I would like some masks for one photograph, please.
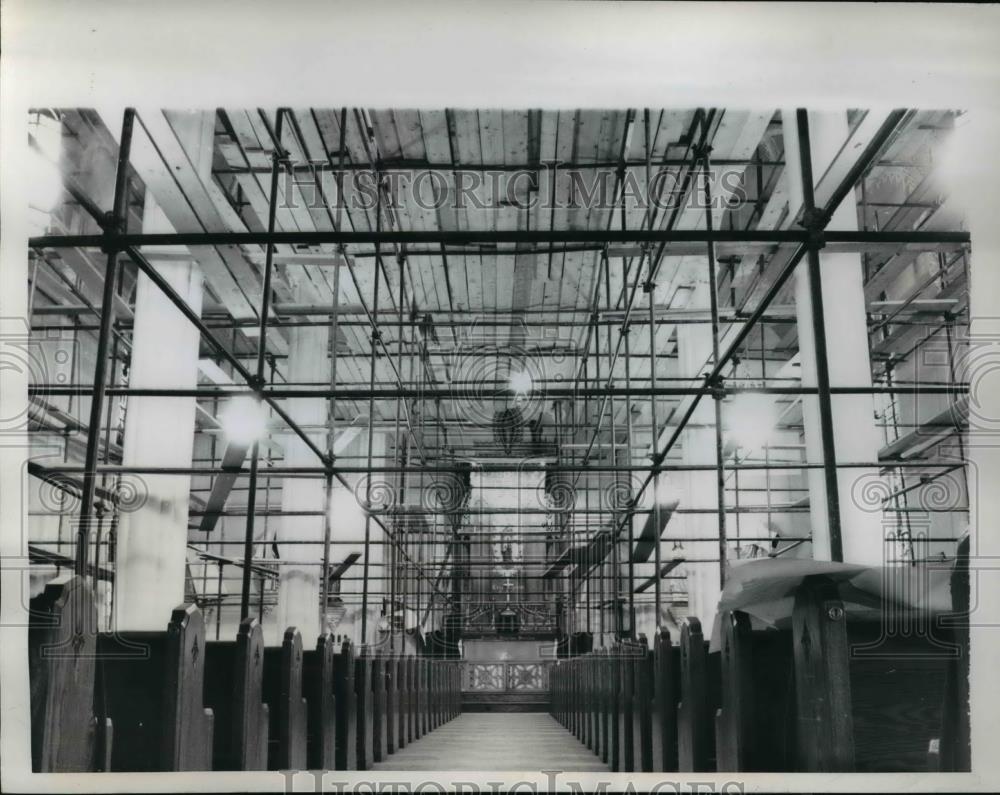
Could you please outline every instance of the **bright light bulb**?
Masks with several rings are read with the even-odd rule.
[[[515,394],[526,395],[530,393],[533,386],[533,382],[530,373],[526,371],[511,373],[510,378],[510,388]]]
[[[772,395],[757,393],[743,393],[736,396],[731,403],[724,407],[725,423],[731,438],[735,443],[746,450],[753,450],[764,446],[770,439],[778,420],[777,408]]]
[[[219,415],[219,421],[227,439],[236,444],[249,445],[264,438],[267,433],[268,427],[267,415],[263,406],[259,401],[248,395],[231,398]]]

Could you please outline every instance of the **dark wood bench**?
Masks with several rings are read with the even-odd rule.
[[[602,706],[601,715],[601,731],[602,737],[601,758],[613,770],[617,769],[618,735],[619,725],[618,718],[620,691],[619,657],[617,647],[610,647],[602,650],[599,691],[601,695]]]
[[[182,771],[211,770],[213,754],[213,712],[203,707],[205,651],[205,635],[202,614],[195,605],[182,605],[174,610],[166,632],[125,632],[100,634],[97,641],[98,685],[98,709],[102,720],[110,718],[116,729],[109,769],[116,772]]]
[[[427,680],[427,660],[423,657],[417,657],[415,663],[415,688],[417,692],[417,702],[415,728],[415,738],[418,739],[426,735],[428,728],[428,703]]]
[[[417,675],[418,658],[414,656],[405,657],[409,695],[409,707],[407,723],[407,743],[414,742],[418,737],[419,699],[419,685]]]
[[[653,653],[650,649],[645,635],[640,635],[638,640],[629,644],[633,648],[631,706],[631,734],[629,738],[631,742],[631,754],[626,756],[624,763],[632,765],[625,772],[652,772],[652,706],[654,689],[653,680]]]
[[[650,701],[650,762],[652,772],[674,772],[678,770],[678,705],[680,697],[680,647],[672,644],[669,632],[661,627],[654,637],[650,663],[651,669],[648,674],[651,678],[652,694]]]
[[[678,752],[678,770],[685,772],[715,771],[715,736],[713,720],[720,698],[720,655],[716,652],[710,653],[699,620],[694,617],[687,617],[681,627],[680,658],[680,700],[677,708]]]
[[[437,660],[431,659],[426,663],[427,691],[428,695],[427,704],[427,729],[428,733],[436,729],[438,724],[438,703]]]
[[[375,652],[371,658],[371,699],[373,720],[372,727],[372,757],[375,762],[383,761],[387,756],[388,727],[386,677],[386,658],[383,654]]]
[[[372,680],[372,667],[373,659],[368,651],[363,647],[355,659],[355,676],[354,683],[356,698],[356,770],[369,770],[374,763],[373,750],[374,737],[373,733],[374,719]]]
[[[303,696],[303,651],[301,635],[296,628],[290,627],[285,630],[281,647],[264,649],[263,698],[268,703],[270,716],[268,770],[299,770],[307,768],[307,755],[308,709],[306,700]]]
[[[617,647],[619,656],[617,755],[613,769],[617,772],[632,772],[641,770],[641,748],[643,733],[648,736],[648,706],[643,710],[643,700],[649,698],[649,689],[641,686],[643,675],[642,669],[649,655],[644,638],[635,643],[623,642]]]
[[[205,678],[204,701],[214,712],[213,770],[267,770],[269,709],[262,701],[262,687],[264,647],[262,630],[258,619],[250,617],[241,622],[235,641],[207,642],[205,650]]]
[[[32,767],[35,772],[82,772],[109,770],[112,739],[111,718],[98,719],[94,709],[96,675],[97,615],[93,600],[93,591],[81,577],[71,576],[49,582],[42,593],[30,601],[28,641],[30,688]]]
[[[399,658],[394,654],[390,653],[384,659],[385,719],[386,728],[385,755],[391,755],[397,751],[399,737],[399,698],[397,681],[398,675],[398,664]]]
[[[942,755],[954,760],[949,738],[957,733],[947,705],[956,701],[952,687],[962,658],[955,653],[961,647],[951,629],[935,625],[934,616],[887,608],[904,632],[889,632],[880,612],[848,615],[835,581],[819,574],[806,577],[795,591],[790,627],[754,631],[748,614],[734,609],[722,615],[722,703],[716,718],[719,770],[830,772],[919,772],[938,765]]]
[[[397,749],[402,749],[411,741],[409,736],[410,728],[411,702],[411,685],[409,677],[409,662],[411,658],[402,653],[396,659],[396,674],[395,678],[398,709],[397,730],[395,745]]]
[[[334,669],[334,685],[336,712],[336,770],[357,770],[357,723],[355,679],[356,666],[353,647],[350,641],[345,638],[341,640],[339,653],[335,654]]]
[[[315,650],[306,650],[303,655],[303,689],[308,707],[307,734],[307,763],[310,770],[331,770],[336,768],[336,745],[337,723],[335,688],[334,684],[336,651],[334,637],[328,633],[318,636]]]
[[[428,661],[427,675],[428,679],[428,732],[433,731],[438,727],[440,714],[440,698],[439,665],[438,660],[432,659]]]

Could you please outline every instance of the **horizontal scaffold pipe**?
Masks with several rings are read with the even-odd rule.
[[[372,398],[376,400],[419,399],[429,400],[488,401],[464,390],[481,386],[473,382],[457,382],[450,387],[430,389],[397,388],[375,389],[357,388],[267,387],[257,390],[245,387],[167,388],[107,387],[106,394],[119,396],[197,398],[223,398],[255,394],[267,400],[307,398],[335,398],[339,400],[359,400]],[[538,397],[551,400],[596,397],[688,396],[719,393],[726,395],[749,393],[780,395],[816,395],[817,387],[795,386],[723,386],[717,387],[701,386],[655,387],[552,387],[539,392]],[[830,387],[831,394],[857,395],[868,394],[928,395],[939,394],[960,396],[968,393],[968,384],[935,386],[891,386],[883,385]],[[29,385],[29,396],[88,396],[94,389],[88,385],[43,385]]]
[[[551,242],[642,243],[744,243],[799,244],[814,242],[807,230],[689,230],[571,230],[499,231],[482,230],[442,231],[340,232],[334,231],[274,232],[130,233],[126,234],[58,235],[37,236],[28,239],[31,248],[87,248],[161,246],[262,245],[319,245],[396,244],[547,243]],[[826,231],[822,241],[829,245],[965,245],[970,243],[970,233],[958,231],[922,232],[906,231],[896,232]],[[331,261],[338,258],[331,253]]]
[[[598,473],[605,472],[670,472],[715,471],[716,464],[679,464],[662,463],[658,466],[646,465],[554,464],[544,461],[527,459],[508,462],[482,462],[471,465],[472,472],[566,472],[581,471]],[[108,464],[97,464],[96,471],[111,474],[213,475],[222,473],[249,474],[249,469],[216,467],[172,467]],[[375,474],[402,473],[419,476],[471,471],[469,466],[400,467],[394,466],[334,466],[335,471],[345,474]],[[873,462],[836,462],[839,469],[905,468],[910,469],[953,467],[963,464],[954,460],[908,460]],[[747,471],[818,469],[826,465],[821,462],[769,462],[765,463],[742,463],[726,467],[728,471],[738,470]],[[321,466],[276,466],[263,468],[261,477],[320,477],[327,475],[327,469]],[[54,464],[39,467],[39,473],[63,474],[82,473],[82,464]]]

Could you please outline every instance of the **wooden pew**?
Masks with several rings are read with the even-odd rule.
[[[598,717],[600,713],[600,701],[598,695],[598,684],[600,680],[597,674],[597,651],[589,651],[584,659],[583,665],[585,673],[583,683],[583,697],[587,718],[584,728],[584,737],[588,748],[596,754],[600,754],[600,734],[598,730]]]
[[[618,718],[620,691],[620,674],[619,669],[620,659],[617,647],[611,647],[603,650],[603,656],[601,669],[602,717],[602,729],[603,737],[601,758],[613,770],[617,769],[618,734],[619,726]]]
[[[585,679],[585,661],[581,658],[574,658],[572,662],[573,667],[571,672],[570,681],[573,714],[574,735],[585,745],[587,745],[585,730],[586,722],[585,718],[587,705],[583,698]]]
[[[69,576],[49,582],[42,593],[30,601],[28,641],[30,686],[32,766],[34,772],[82,772],[109,770],[112,739],[111,718],[99,720],[94,711],[96,673],[97,615],[93,600],[93,592],[82,577]]]
[[[357,770],[357,722],[355,680],[356,667],[353,647],[349,639],[343,638],[338,652],[335,656],[334,665],[334,686],[336,713],[336,770]]]
[[[395,711],[396,705],[396,658],[391,654],[382,654],[382,755],[383,759],[396,752],[396,737],[397,731]]]
[[[427,729],[428,733],[437,728],[437,721],[438,691],[436,678],[437,666],[437,661],[432,659],[426,661],[426,667],[425,672],[427,684]]]
[[[355,659],[355,677],[354,681],[356,698],[356,770],[370,770],[374,762],[373,750],[374,742],[373,674],[373,659],[367,649],[363,649]]]
[[[213,770],[266,770],[268,750],[269,708],[262,700],[262,684],[264,645],[261,625],[255,617],[249,617],[240,623],[235,641],[207,642],[205,649],[205,675],[204,702],[214,712]]]
[[[907,633],[887,633],[880,615],[871,620],[847,616],[836,582],[817,574],[804,579],[795,594],[791,628],[753,631],[749,617],[738,610],[722,614],[722,702],[715,721],[719,771],[891,772],[927,770],[929,748],[942,757],[940,738],[948,736],[948,687],[959,659],[950,655],[951,630],[930,631],[932,616],[901,617],[914,622]]]
[[[852,770],[862,772],[925,771],[931,740],[940,740],[945,719],[944,706],[950,667],[957,664],[953,634],[945,628],[934,633],[932,616],[910,616],[912,633],[887,633],[882,621],[848,621],[834,583],[819,577],[807,577],[797,591],[793,613],[793,635],[799,770]],[[817,733],[811,715],[829,716],[829,728]]]
[[[792,634],[789,630],[752,632],[749,617],[741,611],[727,611],[721,615],[721,698],[715,721],[717,769],[721,771],[772,771],[795,770],[795,711],[796,707],[795,678],[792,661]]]
[[[99,635],[97,642],[98,679],[100,684],[99,709],[101,720],[111,719],[116,729],[109,768],[115,772],[181,771],[211,770],[213,750],[213,712],[203,706],[204,683],[205,637],[202,614],[195,605],[183,605],[174,609],[166,632],[125,632]]]
[[[969,714],[970,700],[969,665],[970,645],[970,538],[967,534],[958,545],[955,563],[950,579],[952,615],[939,617],[938,626],[952,632],[958,655],[957,659],[948,668],[943,709],[942,734],[939,745],[939,758],[934,760],[937,769],[945,771],[971,771],[971,731]]]
[[[442,683],[441,678],[442,668],[442,664],[440,660],[433,660],[431,670],[433,699],[432,704],[432,725],[434,729],[438,728],[441,724],[443,710],[442,709]]]
[[[416,657],[415,666],[415,688],[417,692],[417,704],[415,728],[415,738],[418,739],[426,735],[428,723],[427,716],[428,704],[426,658],[422,657]]]
[[[395,680],[396,686],[397,712],[395,746],[398,750],[404,748],[409,742],[408,736],[410,715],[410,687],[408,662],[410,658],[404,654],[400,654],[396,659]]]
[[[301,636],[296,628],[290,627],[285,630],[281,647],[265,649],[264,658],[263,685],[264,698],[269,705],[270,719],[268,765],[268,770],[304,770],[307,765],[308,707],[303,694],[303,652]]]
[[[303,688],[308,708],[307,731],[307,763],[310,770],[333,770],[336,765],[336,734],[337,722],[334,679],[335,675],[335,641],[331,634],[323,634],[318,637],[315,650],[303,651]]]
[[[406,658],[408,688],[410,696],[407,735],[407,743],[414,742],[419,736],[418,724],[419,720],[419,702],[420,698],[417,672],[418,668],[418,658],[414,655]]]
[[[617,752],[614,760],[615,765],[612,769],[618,772],[634,772],[637,768],[636,764],[637,728],[642,729],[637,722],[639,708],[636,690],[637,686],[639,662],[644,657],[646,650],[645,645],[622,643],[619,647],[618,707],[617,716]]]
[[[387,708],[387,657],[381,653],[375,653],[372,658],[372,694],[373,716],[373,758],[375,762],[383,761],[388,755],[389,718]]]
[[[704,638],[699,619],[689,616],[682,625],[680,651],[680,702],[677,709],[678,747],[678,769],[686,773],[715,770],[715,736],[713,728],[713,719],[719,698],[720,680],[719,653],[708,653],[708,643]]]
[[[653,654],[644,635],[640,635],[634,646],[636,657],[633,664],[632,683],[632,738],[631,771],[640,772],[653,772],[653,756],[652,752],[653,732],[652,722],[653,714],[654,683]]]
[[[594,671],[594,652],[589,652],[581,658],[580,703],[582,715],[582,734],[581,741],[591,750],[596,752],[598,747],[596,739],[596,715],[597,707],[594,684],[595,680]]]

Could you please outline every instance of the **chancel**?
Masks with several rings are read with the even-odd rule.
[[[969,525],[967,356],[972,243],[954,202],[942,152],[966,121],[962,110],[756,108],[430,109],[299,106],[197,110],[33,108],[28,122],[34,170],[29,248],[31,458],[29,469],[31,752],[36,772],[239,770],[571,770],[633,772],[969,771]]]

